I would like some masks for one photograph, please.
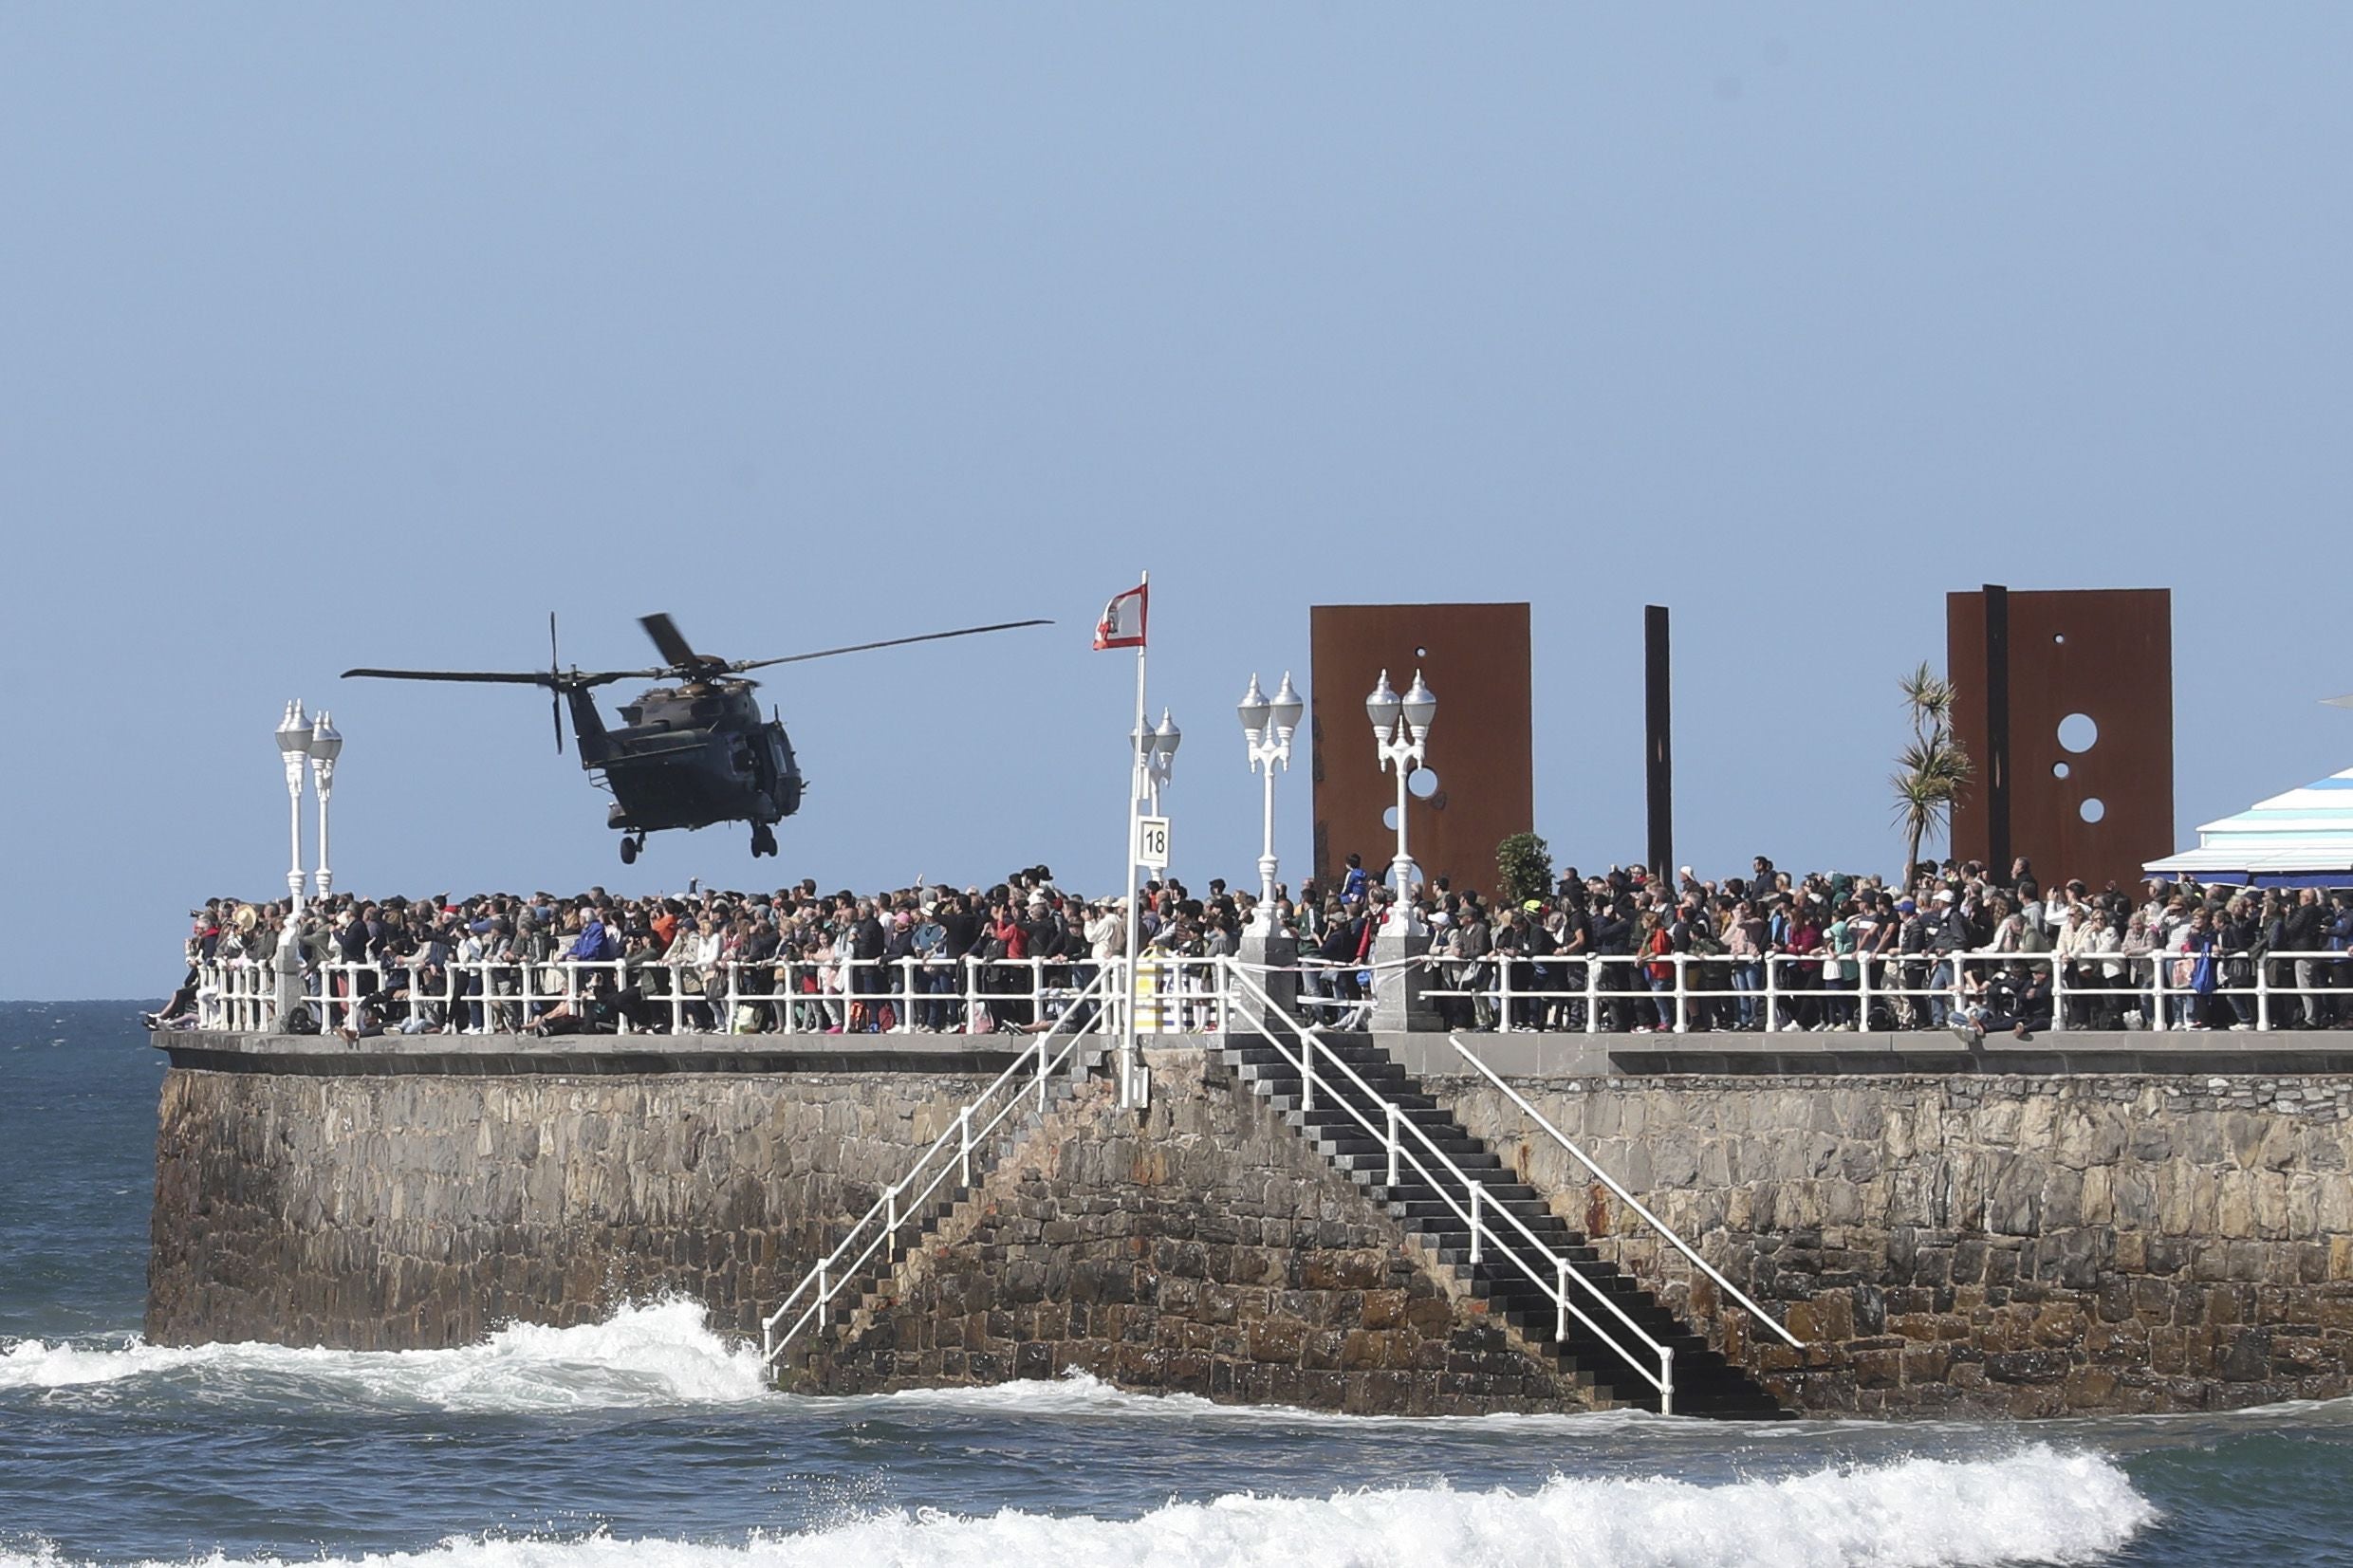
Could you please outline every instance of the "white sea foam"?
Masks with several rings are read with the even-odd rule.
[[[1637,1410],[1577,1411],[1549,1413],[1500,1413],[1468,1416],[1366,1415],[1280,1405],[1221,1404],[1198,1395],[1180,1393],[1156,1393],[1121,1390],[1075,1368],[1051,1380],[1018,1380],[994,1385],[905,1390],[880,1394],[828,1399],[831,1407],[887,1412],[896,1409],[945,1410],[1020,1416],[1139,1416],[1345,1426],[1461,1424],[1488,1427],[1566,1427],[1588,1432],[1605,1427],[1664,1422],[1666,1418]]]
[[[242,1342],[183,1347],[154,1346],[130,1334],[89,1342],[26,1340],[0,1351],[0,1395],[12,1390],[68,1389],[156,1379],[207,1397],[253,1397],[487,1412],[748,1402],[770,1396],[755,1351],[713,1333],[699,1303],[671,1299],[621,1308],[604,1322],[561,1329],[530,1324],[510,1325],[478,1345],[440,1351],[351,1352]],[[1075,1370],[1050,1381],[908,1391],[849,1399],[780,1400],[834,1415],[937,1409],[1015,1416],[1132,1416],[1355,1425],[1384,1420],[1426,1422],[1426,1417],[1368,1417],[1276,1406],[1221,1405],[1196,1395],[1133,1393]],[[1634,1411],[1466,1417],[1476,1423],[1595,1426],[1659,1419]]]
[[[2108,1459],[2035,1448],[2006,1459],[1968,1462],[1924,1460],[1705,1487],[1672,1480],[1555,1480],[1531,1494],[1417,1489],[1362,1490],[1317,1500],[1232,1496],[1205,1503],[1172,1503],[1133,1522],[1007,1511],[981,1518],[890,1510],[803,1534],[755,1536],[740,1545],[619,1539],[454,1538],[422,1552],[317,1559],[325,1568],[795,1568],[855,1561],[871,1568],[940,1568],[1050,1561],[1075,1568],[1283,1562],[1297,1568],[1370,1568],[1437,1563],[1521,1568],[1940,1568],[1955,1565],[2090,1562],[2116,1550],[2155,1518],[2155,1511]],[[46,1548],[26,1556],[0,1551],[0,1568],[67,1568],[66,1560]],[[214,1555],[199,1568],[259,1568],[279,1559],[232,1559]]]
[[[0,1393],[22,1389],[61,1389],[159,1379],[214,1397],[290,1395],[327,1402],[486,1412],[743,1403],[768,1396],[756,1349],[725,1340],[711,1330],[698,1302],[668,1300],[623,1307],[603,1322],[566,1328],[517,1323],[477,1344],[450,1350],[361,1353],[245,1342],[179,1347],[150,1346],[132,1336],[100,1345],[28,1340],[0,1352]]]

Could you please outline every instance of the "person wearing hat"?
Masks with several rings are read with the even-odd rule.
[[[1495,1017],[1491,967],[1487,961],[1493,949],[1493,933],[1475,894],[1466,894],[1459,905],[1455,923],[1448,937],[1447,950],[1454,964],[1453,977],[1455,989],[1470,992],[1468,1008],[1460,996],[1442,999],[1451,1026],[1460,1027],[1463,1015],[1468,1012],[1472,1026],[1482,1031],[1494,1028]]]
[[[1926,1000],[1930,1027],[1945,1027],[1953,1010],[1951,1000],[1957,971],[1955,955],[1969,950],[1973,945],[1969,920],[1959,908],[1956,895],[1950,887],[1937,889],[1928,911],[1920,915],[1921,950],[1928,954],[1932,966],[1928,978],[1929,993]]]

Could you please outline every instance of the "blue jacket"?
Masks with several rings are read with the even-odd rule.
[[[618,946],[602,921],[591,919],[586,924],[566,955],[570,959],[592,962],[609,961],[619,956]]]

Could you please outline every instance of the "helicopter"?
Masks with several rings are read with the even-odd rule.
[[[763,722],[746,671],[846,654],[1047,624],[1045,619],[1029,619],[926,634],[765,659],[731,660],[696,653],[666,613],[642,617],[639,621],[667,663],[656,669],[593,672],[561,668],[556,652],[556,617],[549,613],[550,665],[547,673],[429,671],[357,668],[343,672],[343,677],[533,685],[549,689],[557,751],[564,751],[564,710],[568,705],[583,769],[600,773],[613,797],[607,826],[623,833],[619,851],[623,864],[634,863],[653,830],[698,828],[732,821],[750,822],[754,858],[779,852],[772,824],[800,810],[805,783],[784,725],[773,714]],[[618,708],[622,727],[608,729],[590,692],[599,686],[632,678],[661,681]]]

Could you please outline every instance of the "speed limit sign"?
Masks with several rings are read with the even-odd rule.
[[[1142,817],[1138,819],[1135,860],[1138,865],[1154,870],[1165,870],[1169,863],[1169,820],[1163,817]]]

